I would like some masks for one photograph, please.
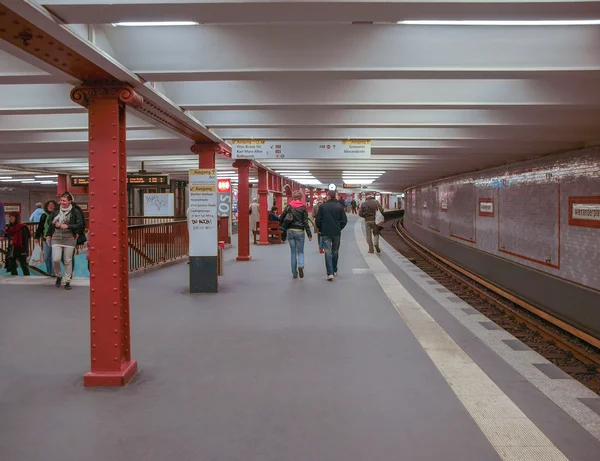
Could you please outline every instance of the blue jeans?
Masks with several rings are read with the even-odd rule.
[[[322,236],[322,242],[325,253],[325,263],[328,276],[337,273],[338,269],[339,250],[341,239],[341,235],[337,235],[335,236]]]
[[[46,267],[46,271],[49,275],[54,276],[54,269],[52,261],[52,247],[48,244],[46,240],[44,240],[44,244],[43,248],[44,254],[44,258]]]
[[[322,235],[318,234],[317,235],[319,250],[323,250],[324,249],[323,245],[323,241],[321,236]]]
[[[305,236],[304,231],[287,230],[287,240],[288,240],[291,252],[291,263],[292,273],[294,277],[298,277],[298,267],[304,267],[304,250]]]

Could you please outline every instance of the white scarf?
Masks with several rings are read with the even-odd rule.
[[[72,208],[72,204],[71,204],[66,208],[62,208],[61,206],[58,215],[54,218],[53,222],[56,226],[56,224],[61,225],[65,223],[70,219],[70,215]]]

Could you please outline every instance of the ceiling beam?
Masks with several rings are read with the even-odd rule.
[[[255,25],[226,25],[183,27],[106,27],[105,33],[112,43],[120,44],[114,49],[118,60],[148,81],[228,81],[289,79],[299,81],[310,79],[433,79],[566,78],[583,77],[598,78],[600,71],[600,59],[596,51],[598,26],[552,26],[538,27],[516,26],[507,27],[487,26],[417,26],[330,24],[294,25],[259,24]]]
[[[110,23],[135,20],[142,21],[193,20],[209,24],[235,23],[310,22],[318,21],[323,22],[383,22],[422,19],[479,19],[483,18],[498,19],[566,19],[597,18],[598,1],[564,0],[560,2],[549,0],[540,0],[533,2],[524,2],[520,0],[489,0],[484,2],[473,0],[421,0],[417,2],[408,0],[366,1],[357,1],[316,0],[299,2],[290,0],[238,0],[234,1],[212,0],[155,0],[151,2],[135,0],[92,0],[83,2],[79,0],[41,0],[44,5],[68,23]]]

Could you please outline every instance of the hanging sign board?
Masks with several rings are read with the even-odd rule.
[[[216,170],[212,169],[194,169],[189,171],[189,197],[190,203],[188,221],[189,234],[190,256],[217,256],[217,183]]]
[[[232,147],[232,159],[273,159],[296,158],[328,158],[332,159],[345,158],[368,158],[371,154],[371,140],[348,140],[304,141],[260,140],[237,139],[228,141]]]

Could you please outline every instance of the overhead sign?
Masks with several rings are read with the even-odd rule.
[[[343,186],[343,188],[348,189],[360,189],[362,187],[361,184],[348,184],[344,183]]]
[[[368,158],[371,154],[371,140],[349,140],[303,141],[259,140],[238,139],[229,141],[232,147],[232,159],[273,159],[296,158],[329,158],[333,159],[348,158]]]
[[[127,178],[127,184],[144,185],[167,185],[169,181],[168,180],[168,175],[128,175]],[[71,177],[71,186],[85,186],[89,185],[89,176],[79,176],[77,177]]]
[[[127,184],[146,185],[168,185],[168,175],[128,175],[127,178]]]
[[[188,220],[189,236],[189,255],[193,257],[196,256],[217,256],[217,178],[215,169],[194,169],[189,171],[189,189],[190,203]]]

